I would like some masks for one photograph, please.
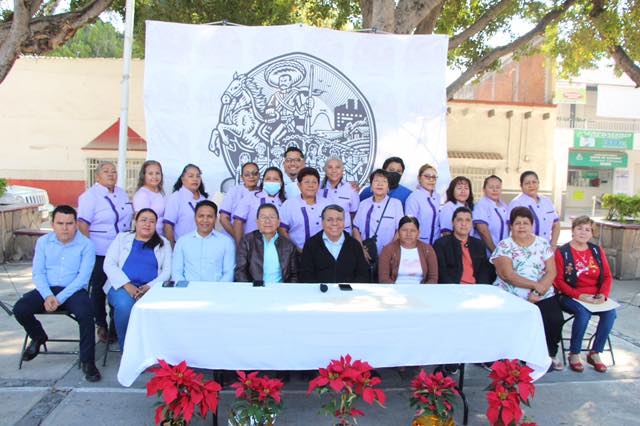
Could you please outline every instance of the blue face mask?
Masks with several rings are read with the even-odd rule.
[[[268,194],[271,196],[275,196],[280,191],[281,187],[281,183],[279,182],[264,182],[263,186],[263,190]]]

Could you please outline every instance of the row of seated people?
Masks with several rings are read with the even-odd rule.
[[[533,233],[533,215],[528,208],[513,208],[510,218],[511,236],[499,242],[488,258],[485,242],[471,236],[472,214],[466,207],[460,207],[453,212],[453,233],[437,240],[433,246],[419,241],[420,222],[409,215],[401,219],[397,239],[384,247],[378,259],[366,255],[362,245],[345,230],[345,210],[339,205],[327,205],[322,212],[322,230],[307,240],[301,253],[292,241],[277,232],[279,220],[278,209],[268,203],[259,207],[256,218],[258,229],[244,236],[236,254],[236,245],[230,237],[214,229],[218,211],[215,203],[205,199],[196,205],[194,215],[197,228],[179,239],[173,251],[168,240],[157,233],[157,216],[152,209],[142,209],[137,213],[135,231],[119,233],[107,250],[103,267],[108,279],[103,289],[114,309],[115,324],[120,344],[123,349],[131,307],[152,287],[168,279],[195,281],[335,282],[370,282],[372,265],[377,267],[378,283],[427,283],[494,284],[536,305],[540,309],[553,368],[560,369],[562,365],[556,357],[563,322],[562,308],[577,315],[572,332],[570,367],[581,372],[580,345],[592,311],[575,301],[596,304],[605,302],[611,288],[611,273],[602,249],[590,243],[593,224],[587,216],[574,220],[572,241],[554,252],[548,242]],[[53,232],[38,239],[33,267],[33,278],[37,288],[24,295],[14,306],[15,318],[22,324],[32,340],[23,357],[27,361],[36,357],[47,336],[34,314],[54,311],[61,307],[77,316],[80,327],[80,357],[87,380],[100,380],[100,374],[95,366],[95,342],[93,313],[87,287],[95,261],[95,245],[77,230],[76,210],[69,206],[58,206],[53,213]],[[599,358],[616,316],[615,310],[601,312],[593,350],[586,359],[599,371],[607,370]]]

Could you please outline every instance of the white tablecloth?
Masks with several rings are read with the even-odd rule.
[[[375,368],[389,367],[483,362],[506,358],[526,361],[534,370],[533,378],[540,378],[550,365],[541,316],[536,306],[493,286],[481,285],[353,285],[353,291],[340,291],[338,286],[329,284],[327,293],[321,293],[318,284],[268,284],[263,288],[254,288],[251,284],[191,282],[187,288],[153,288],[133,307],[118,376],[121,385],[130,386],[141,372],[161,359],[173,364],[186,360],[191,367],[232,370],[308,370],[326,366],[329,361],[347,353],[356,359],[366,360]]]

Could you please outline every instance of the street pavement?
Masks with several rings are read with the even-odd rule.
[[[0,311],[0,425],[154,425],[154,397],[147,399],[145,385],[151,376],[146,372],[129,388],[121,387],[116,378],[121,353],[109,353],[106,366],[101,366],[105,345],[98,343],[96,349],[97,364],[103,376],[102,382],[87,383],[77,366],[75,357],[67,355],[40,356],[18,369],[19,353],[25,334],[15,319]],[[613,426],[640,425],[640,410],[638,406],[640,385],[640,281],[615,281],[612,297],[622,303],[611,337],[616,363],[612,366],[607,352],[601,357],[610,367],[606,374],[598,373],[585,363],[585,372],[580,374],[568,370],[549,373],[536,383],[536,395],[526,413],[540,425],[600,425]],[[380,371],[387,398],[386,408],[363,406],[366,416],[358,420],[358,425],[410,425],[413,412],[408,403],[410,378],[418,372],[418,368],[407,368],[403,373],[393,368]],[[316,395],[306,395],[307,382],[295,372],[284,391],[285,408],[277,421],[277,425],[332,425],[332,419],[318,412],[321,402]],[[489,383],[487,370],[468,364],[465,380],[465,392],[470,406],[469,425],[487,425],[485,388]],[[9,263],[0,266],[0,300],[12,305],[20,295],[32,288],[30,263]],[[50,337],[77,338],[77,326],[66,317],[46,318],[45,329]],[[233,392],[227,386],[221,395],[219,425],[227,425],[226,415],[234,398]],[[197,418],[191,423],[195,425],[214,424],[211,416],[204,420]],[[462,424],[462,409],[460,403],[456,407],[456,424]],[[57,344],[57,348],[74,349],[74,344]],[[208,378],[212,377],[210,372],[204,371]],[[571,331],[567,325],[565,335]]]

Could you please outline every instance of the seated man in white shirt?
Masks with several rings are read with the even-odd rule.
[[[172,280],[177,281],[198,281],[233,282],[234,276],[236,246],[234,240],[226,234],[214,230],[218,209],[214,201],[204,200],[198,203],[195,208],[195,214],[196,230],[181,237],[176,244],[173,255],[172,264]]]

